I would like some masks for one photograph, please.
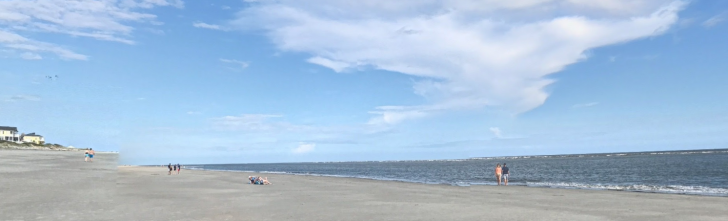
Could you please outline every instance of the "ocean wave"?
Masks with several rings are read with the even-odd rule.
[[[728,153],[728,149],[709,149],[707,150],[690,150],[668,151],[657,151],[635,152],[607,153],[578,154],[568,154],[546,155],[518,156],[508,156],[486,157],[474,157],[468,159],[475,160],[486,160],[509,159],[519,159],[542,158],[570,158],[593,157],[618,157],[629,156],[652,155],[676,155],[699,154],[715,154]]]
[[[567,182],[528,182],[525,186],[538,187],[565,188],[574,189],[586,189],[609,190],[621,191],[642,192],[664,193],[679,194],[704,195],[717,196],[728,196],[728,189],[697,186],[666,185],[621,185],[599,184],[591,184]]]
[[[288,172],[278,171],[260,171],[257,173],[261,173],[276,174],[288,174]]]
[[[214,169],[200,168],[194,167],[196,168],[189,168],[186,170],[196,170],[211,171],[228,172],[233,172],[240,173],[245,172],[252,173],[256,173],[256,171],[246,171],[242,170],[226,169]]]

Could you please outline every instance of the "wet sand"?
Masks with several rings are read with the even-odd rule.
[[[0,150],[0,220],[276,220],[455,220],[728,220],[728,197],[719,197],[609,191],[535,188],[515,186],[483,186],[463,187],[369,180],[364,179],[265,174],[274,185],[247,185],[249,173],[182,170],[180,175],[167,175],[167,167],[116,167],[117,154],[98,153],[94,163],[84,163],[82,153],[72,152],[16,150]]]

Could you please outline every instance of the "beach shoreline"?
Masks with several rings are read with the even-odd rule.
[[[227,170],[206,169],[198,168],[184,169],[186,170],[213,171],[223,172],[242,173],[269,174],[278,174],[300,176],[327,177],[342,178],[349,178],[390,182],[396,182],[411,183],[431,185],[442,185],[463,187],[478,186],[497,186],[494,179],[493,183],[465,183],[461,182],[453,183],[444,183],[424,182],[402,179],[391,179],[371,177],[361,176],[331,175],[324,174],[294,173],[283,172],[251,171]],[[706,196],[713,197],[728,197],[728,194],[722,193],[713,193],[697,192],[681,191],[677,190],[669,192],[667,191],[656,191],[633,189],[622,189],[615,187],[617,185],[602,185],[606,188],[589,188],[558,185],[546,186],[548,185],[527,184],[516,182],[511,182],[510,186],[520,186],[530,188],[563,189],[573,189],[595,191],[607,191],[626,192],[645,193],[658,194]],[[162,167],[166,168],[166,165],[157,166],[153,165],[126,165],[124,166],[137,167]],[[639,186],[648,186],[646,185],[636,185]]]
[[[167,204],[173,204],[177,215],[170,220],[237,220],[243,218],[271,220],[478,220],[499,219],[522,220],[728,220],[728,211],[722,206],[728,204],[728,198],[678,194],[663,194],[617,191],[600,191],[577,189],[539,188],[520,186],[468,186],[436,185],[355,178],[201,170],[182,170],[180,175],[167,175],[167,168],[152,166],[131,167],[119,167],[119,192],[121,201],[146,202],[141,205],[122,204],[122,209],[139,209],[144,214],[151,214],[158,210],[165,210]],[[274,185],[247,185],[247,176],[266,176]],[[128,215],[126,219],[164,220],[164,217],[146,215]],[[161,198],[149,197],[150,194]]]
[[[83,161],[83,155],[75,152],[53,151],[0,150],[0,220],[325,220],[559,220],[728,220],[728,197],[646,193],[619,191],[600,191],[577,189],[538,188],[522,186],[464,186],[439,185],[342,177],[308,176],[275,173],[267,174],[257,173],[182,169],[179,175],[168,175],[167,167],[151,166],[118,165],[118,154],[99,153],[92,163]],[[248,185],[247,176],[265,176],[273,185]]]

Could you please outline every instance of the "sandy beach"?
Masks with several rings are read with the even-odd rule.
[[[0,220],[395,220],[634,220],[728,220],[728,197],[722,197],[588,190],[536,188],[517,186],[482,186],[464,187],[344,178],[232,172],[182,170],[180,175],[167,175],[166,167],[115,166],[118,155],[99,153],[94,163],[83,163],[82,154],[71,152],[15,150],[2,150],[0,157]],[[251,185],[246,182],[249,175],[267,176],[273,185]]]
[[[97,152],[93,162],[84,162],[84,152],[78,151],[23,150],[0,150],[0,220],[115,220],[112,214],[115,204],[114,198],[116,190],[116,184],[118,154]]]
[[[167,175],[165,167],[119,167],[118,211],[136,211],[122,214],[119,220],[434,220],[644,220],[728,220],[728,197],[718,197],[609,191],[536,188],[515,186],[486,186],[460,187],[444,185],[433,185],[348,178],[304,176],[276,174],[253,174],[236,172],[196,171],[183,170],[180,175]],[[247,175],[265,175],[274,184],[266,186],[246,184]]]

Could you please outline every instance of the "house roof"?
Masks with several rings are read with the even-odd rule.
[[[16,127],[0,126],[0,130],[12,131],[16,132],[18,131],[17,128],[18,127]]]
[[[43,136],[34,133],[30,133],[28,134],[24,134],[24,136],[32,136],[41,137]]]

